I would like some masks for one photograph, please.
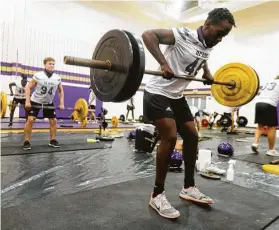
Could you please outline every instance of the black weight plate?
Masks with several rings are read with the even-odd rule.
[[[125,88],[133,62],[133,51],[131,43],[129,38],[126,33],[121,30],[111,30],[104,34],[98,43],[93,54],[92,59],[97,60],[105,61],[109,60],[111,62],[113,69],[110,71],[90,68],[90,72],[91,86],[95,94],[98,99],[104,102],[108,102],[115,101],[116,98],[119,98],[119,94],[122,94]]]
[[[145,56],[144,47],[140,39],[135,35],[127,31],[124,31],[129,38],[132,45],[133,51],[133,63],[130,69],[129,74],[126,80],[126,84],[124,85],[123,90],[113,101],[114,102],[119,102],[126,101],[135,95],[141,84],[144,73],[145,67]]]

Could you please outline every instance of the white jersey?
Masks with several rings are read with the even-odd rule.
[[[212,49],[205,47],[204,43],[199,40],[198,34],[198,30],[193,30],[186,28],[174,28],[172,29],[175,39],[175,44],[167,47],[164,54],[166,60],[168,64],[175,74],[186,75],[192,76],[194,78],[206,62]],[[169,98],[176,99],[183,97],[184,90],[190,82],[180,79],[173,79],[169,80],[161,77],[151,76],[149,82],[145,85],[145,90],[151,93],[158,94],[165,96]],[[161,71],[160,66],[157,70]]]
[[[276,107],[278,103],[279,99],[279,79],[274,79],[269,82],[263,87],[261,92],[257,99],[257,102],[261,102],[270,104],[271,105]]]
[[[14,98],[19,99],[25,99],[25,87],[22,86],[21,81],[22,80],[19,80],[15,82],[15,86],[16,84],[15,89]]]
[[[59,84],[61,84],[61,79],[59,75],[54,73],[53,73],[51,77],[48,77],[43,70],[42,72],[37,72],[33,77],[33,81],[34,79],[37,83],[35,90],[32,95],[31,97],[31,101],[42,104],[48,104],[52,103],[57,89]]]
[[[95,105],[96,107],[96,95],[95,95],[93,90],[91,90],[89,95],[88,104],[91,105]]]

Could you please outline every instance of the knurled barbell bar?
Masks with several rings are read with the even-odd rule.
[[[144,47],[140,39],[136,36],[127,31],[121,30],[110,30],[102,36],[93,53],[92,59],[88,59],[76,57],[64,56],[64,64],[81,66],[90,68],[90,74],[91,86],[98,99],[104,102],[122,102],[131,98],[140,87],[144,74],[159,76],[163,76],[163,72],[149,70],[145,70],[145,56]],[[247,65],[240,63],[229,63],[218,69],[214,76],[214,81],[211,87],[211,92],[216,101],[223,105],[231,107],[240,106],[248,103],[257,95],[259,88],[259,79],[257,74],[254,69]],[[190,81],[206,82],[206,79],[199,79],[189,76],[179,75],[175,74],[174,78]]]
[[[112,71],[120,73],[122,69],[118,67],[111,63],[110,60],[103,61],[87,59],[75,57],[65,56],[64,59],[64,63],[69,65],[73,65],[87,67],[103,70],[108,71]],[[192,81],[206,82],[206,79],[199,79],[191,77],[192,76],[174,74],[173,78],[186,80],[190,81],[194,80]],[[214,81],[213,84],[223,85],[228,86],[232,88],[236,88],[236,84],[234,81],[228,82],[226,82]],[[145,74],[164,77],[164,73],[160,71],[144,70],[144,74]]]

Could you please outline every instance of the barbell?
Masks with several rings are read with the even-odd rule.
[[[104,102],[121,102],[126,101],[134,95],[140,87],[144,74],[156,76],[164,76],[163,72],[149,70],[145,70],[145,54],[144,47],[139,37],[127,31],[114,29],[109,31],[103,35],[97,44],[91,59],[68,56],[64,56],[64,64],[86,67],[90,67],[90,76],[91,86],[97,98]],[[259,78],[255,70],[250,66],[240,63],[230,63],[221,67],[214,75],[214,80],[211,88],[211,92],[216,101],[223,105],[231,107],[244,105],[250,102],[258,93],[260,84]],[[200,79],[185,75],[179,75],[175,74],[173,78],[189,81],[196,81],[206,83],[206,79]]]

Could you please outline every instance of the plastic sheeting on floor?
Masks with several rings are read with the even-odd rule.
[[[1,158],[2,162],[1,180],[2,190],[2,207],[13,206],[29,200],[37,200],[74,193],[80,191],[87,190],[95,188],[154,175],[155,171],[155,154],[135,153],[133,146],[135,141],[130,141],[125,137],[114,140],[112,148],[100,150],[92,150],[74,151],[54,153],[43,153],[32,155],[10,156],[4,156]],[[279,177],[275,175],[262,172],[259,166],[251,163],[237,161],[235,168],[235,179],[234,183],[244,187],[251,188],[266,192],[279,197]],[[213,160],[219,168],[228,169],[227,159],[217,157],[216,153],[217,145],[223,141],[231,141],[235,149],[236,154],[246,151],[250,151],[251,137],[246,138],[250,141],[246,143],[236,141],[235,137],[227,138],[214,138],[213,140],[205,141],[199,143],[200,148],[210,148],[213,152]],[[57,140],[70,139],[74,142],[76,140],[86,138],[90,134],[76,133],[58,133]],[[12,135],[3,137],[2,141],[15,142],[23,141],[23,135]],[[33,134],[33,141],[48,141],[48,134]],[[183,180],[183,171],[181,174],[181,184]],[[123,133],[127,136],[129,133]]]

